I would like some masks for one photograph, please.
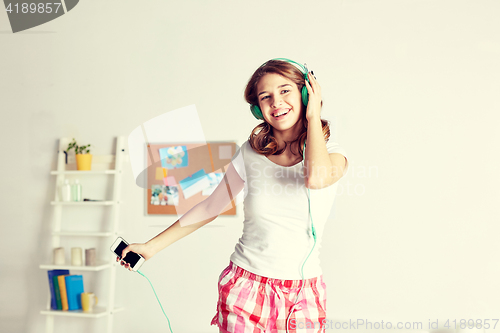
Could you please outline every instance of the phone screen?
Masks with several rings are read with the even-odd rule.
[[[129,263],[132,268],[135,266],[140,259],[140,256],[136,253],[132,252],[128,252],[125,257],[126,258],[122,258],[126,263]],[[127,246],[127,244],[122,241],[120,243],[115,250],[115,254],[119,257],[120,257],[121,259],[122,252]]]

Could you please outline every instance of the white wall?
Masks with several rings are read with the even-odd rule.
[[[0,12],[0,109],[2,117],[1,198],[0,315],[0,332],[43,332],[45,318],[38,313],[46,305],[46,272],[37,266],[50,258],[50,224],[54,182],[48,171],[55,168],[58,137],[67,136],[96,146],[93,154],[112,154],[116,135],[126,135],[145,120],[186,105],[196,104],[207,140],[236,140],[240,145],[259,122],[252,117],[242,95],[250,74],[266,59],[284,57],[307,63],[320,81],[324,98],[324,118],[332,120],[332,137],[346,149],[350,158],[350,171],[340,182],[333,215],[325,230],[321,258],[328,291],[328,317],[335,320],[420,321],[455,319],[493,319],[500,314],[499,213],[500,186],[498,144],[500,28],[498,1],[448,0],[435,1],[385,0],[318,1],[310,4],[303,1],[83,1],[65,16],[27,31],[12,34],[6,12]],[[227,263],[241,231],[241,218],[223,220],[224,227],[203,228],[157,255],[144,269],[154,284],[175,332],[217,332],[209,323],[216,308],[218,275]],[[117,272],[120,294],[116,300],[128,310],[115,316],[115,331],[155,332],[169,328],[146,279],[121,269]],[[143,212],[143,191],[134,186],[129,166],[123,188],[123,236],[133,242],[146,241],[163,229],[149,225],[173,223],[170,217],[146,217]],[[100,331],[106,321],[56,320],[57,332]]]

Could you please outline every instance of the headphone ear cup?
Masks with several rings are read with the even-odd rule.
[[[251,111],[255,118],[260,120],[264,120],[262,113],[259,106],[255,105],[251,105],[250,108]]]
[[[302,97],[302,101],[305,106],[307,106],[308,102],[308,94],[307,87],[304,85],[301,92]]]

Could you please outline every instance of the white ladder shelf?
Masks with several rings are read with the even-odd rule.
[[[118,136],[116,144],[116,151],[114,155],[101,155],[93,156],[92,169],[97,166],[96,170],[86,171],[66,170],[66,156],[64,152],[71,140],[70,138],[61,138],[59,144],[57,170],[50,173],[56,176],[56,185],[54,201],[50,202],[53,207],[52,248],[60,247],[61,237],[89,237],[108,238],[110,246],[118,235],[120,199],[122,175],[122,167],[124,160],[129,160],[125,148],[125,140],[124,136]],[[45,270],[60,269],[70,270],[70,274],[75,274],[71,271],[90,271],[95,272],[110,269],[107,299],[107,307],[95,306],[91,312],[84,312],[80,310],[63,311],[51,309],[51,296],[49,291],[47,309],[39,312],[46,317],[46,333],[54,333],[54,321],[57,316],[67,317],[94,318],[107,317],[107,333],[112,333],[113,327],[113,314],[122,311],[124,307],[114,308],[116,270],[115,259],[110,252],[109,261],[98,261],[95,266],[82,266],[42,264],[38,267]],[[113,189],[113,198],[109,201],[63,202],[59,200],[58,192],[60,187],[64,182],[66,175],[103,175],[105,174],[114,176]],[[61,224],[62,208],[70,205],[93,206],[111,206],[112,229],[108,231],[100,232],[62,231]],[[111,165],[114,164],[114,169],[99,170],[99,165]]]

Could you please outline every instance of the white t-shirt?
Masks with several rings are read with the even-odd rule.
[[[255,274],[271,278],[290,280],[302,280],[301,267],[314,245],[309,216],[308,190],[305,186],[302,161],[290,167],[281,166],[271,161],[264,155],[256,153],[251,147],[248,141],[247,140],[235,154],[232,162],[237,172],[245,182],[244,191],[244,221],[243,234],[240,238],[230,259],[235,264]],[[324,226],[332,208],[338,184],[338,182],[330,186],[322,189],[309,189],[310,193],[311,214],[318,241],[304,266],[304,279],[316,277],[322,274],[319,257],[319,252]],[[328,141],[326,146],[329,153],[339,153],[346,157],[345,150],[336,143]]]

